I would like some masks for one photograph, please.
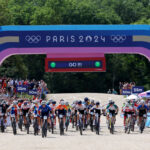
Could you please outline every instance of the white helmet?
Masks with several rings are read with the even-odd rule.
[[[63,105],[66,103],[62,100],[61,102],[60,100],[60,104]]]
[[[44,99],[41,104],[44,105],[46,105],[46,101]]]
[[[126,107],[129,107],[129,103],[126,103]]]
[[[17,101],[13,101],[13,105],[16,105],[17,103]]]
[[[141,104],[145,104],[145,101],[143,100],[141,100]]]

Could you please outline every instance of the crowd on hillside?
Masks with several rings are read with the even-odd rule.
[[[37,96],[42,96],[40,95],[44,93],[45,95],[48,91],[47,85],[43,80],[37,81],[35,79],[31,80],[25,79],[27,80],[21,80],[9,78],[4,77],[0,77],[0,95],[4,97],[12,97],[17,95],[17,89],[16,91],[17,86],[25,86],[29,89],[27,90],[36,90],[38,94]]]
[[[120,94],[122,94],[122,90],[125,89],[126,90],[130,90],[135,86],[136,86],[135,82],[129,82],[131,83],[127,82],[119,82],[119,88]]]

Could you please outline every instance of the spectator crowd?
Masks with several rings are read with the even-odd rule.
[[[18,93],[16,89],[18,85],[19,86],[25,86],[29,89],[27,90],[35,90],[37,91],[37,95],[34,96],[39,97],[40,97],[40,99],[42,94],[46,94],[48,91],[47,85],[43,80],[37,81],[35,79],[31,80],[25,79],[27,80],[21,80],[9,78],[4,77],[0,77],[0,93],[1,97],[12,97],[17,96]]]
[[[122,95],[122,90],[132,90],[133,87],[136,86],[135,82],[129,82],[131,83],[127,82],[119,82],[119,87],[120,95]]]

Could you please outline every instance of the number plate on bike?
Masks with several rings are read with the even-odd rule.
[[[94,115],[97,117],[99,117],[99,114],[97,113]]]
[[[112,118],[112,114],[109,114],[109,117]]]
[[[132,117],[130,116],[132,115],[128,114],[128,118]]]
[[[59,118],[63,118],[63,114],[62,116],[60,113]]]
[[[11,114],[11,117],[15,117],[15,114]]]
[[[47,118],[47,116],[44,116],[44,120],[48,119]]]
[[[80,119],[82,116],[82,114],[79,114]]]
[[[70,113],[67,113],[67,116],[70,117]]]
[[[34,114],[34,117],[37,117],[37,114]]]
[[[89,114],[93,115],[95,113],[92,112]]]

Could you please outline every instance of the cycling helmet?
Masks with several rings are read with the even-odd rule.
[[[52,104],[56,104],[56,101],[53,101]]]
[[[94,103],[94,100],[91,100],[91,103]]]
[[[46,101],[44,99],[41,103],[42,105],[46,105]]]
[[[68,106],[69,104],[69,102],[66,102],[65,105]]]
[[[60,104],[63,105],[65,104],[64,101],[61,101]]]
[[[82,103],[82,101],[78,101],[78,105],[81,105]]]
[[[113,101],[111,100],[109,100],[109,104],[113,104]]]
[[[100,105],[100,102],[98,101],[97,100],[96,105]]]
[[[29,103],[26,101],[25,100],[24,105],[27,105]]]
[[[116,104],[115,103],[112,99],[112,104]]]
[[[2,104],[6,104],[6,101],[4,99],[1,104],[4,105]]]
[[[145,101],[143,100],[141,100],[141,104],[145,104]]]
[[[13,105],[17,105],[17,101],[13,101]]]
[[[84,102],[88,102],[89,98],[87,97],[85,97],[84,100]]]
[[[53,101],[53,99],[51,99],[50,98],[49,103],[52,103]]]

